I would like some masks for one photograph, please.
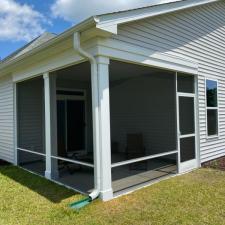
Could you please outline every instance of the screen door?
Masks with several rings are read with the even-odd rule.
[[[177,98],[178,130],[178,138],[179,160],[179,171],[180,173],[188,171],[197,167],[197,161],[196,140],[196,121],[195,123],[196,115],[195,102],[196,100],[194,84],[194,76],[181,74],[177,74]]]

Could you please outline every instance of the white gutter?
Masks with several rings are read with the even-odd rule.
[[[86,58],[90,61],[91,67],[91,72],[92,92],[92,104],[93,124],[93,131],[94,139],[93,137],[94,147],[94,169],[95,183],[95,187],[91,194],[89,196],[92,200],[97,199],[100,193],[100,171],[101,173],[100,166],[100,155],[99,130],[99,115],[98,106],[99,102],[98,87],[98,72],[96,59],[90,54],[83,49],[82,49],[80,41],[80,34],[81,33],[77,32],[74,35],[73,44],[75,51],[77,51],[82,57]]]

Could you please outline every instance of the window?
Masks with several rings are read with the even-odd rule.
[[[207,78],[206,83],[206,100],[207,126],[207,134],[209,137],[212,136],[217,136],[218,134],[218,101],[217,97],[218,89],[218,85],[217,81],[213,80],[208,80]]]

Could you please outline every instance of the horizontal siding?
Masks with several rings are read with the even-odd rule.
[[[0,159],[2,159],[12,163],[14,162],[14,125],[13,106],[14,99],[13,90],[13,85],[12,78],[10,77],[2,77],[4,78],[0,78]]]
[[[201,161],[203,162],[225,155],[225,2],[221,0],[220,2],[208,4],[200,7],[160,16],[139,21],[120,26],[118,32],[119,33],[112,38],[134,45],[144,47],[150,50],[154,53],[164,53],[196,61],[199,65],[199,82],[198,86],[199,92],[199,115],[200,137],[200,147]],[[211,139],[206,139],[206,121],[205,98],[205,77],[214,78],[218,79],[219,83],[218,91],[219,97],[219,138]]]

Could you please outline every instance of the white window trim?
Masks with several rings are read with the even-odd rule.
[[[219,83],[217,79],[208,77],[205,77],[205,114],[206,120],[205,118],[206,124],[206,139],[212,139],[219,138],[220,134],[219,123],[219,100],[218,95],[219,85],[218,85]],[[217,86],[217,107],[208,107],[207,104],[207,80],[216,82]],[[208,110],[211,110],[209,109],[217,110],[217,134],[215,135],[208,135],[208,118],[207,114]]]

